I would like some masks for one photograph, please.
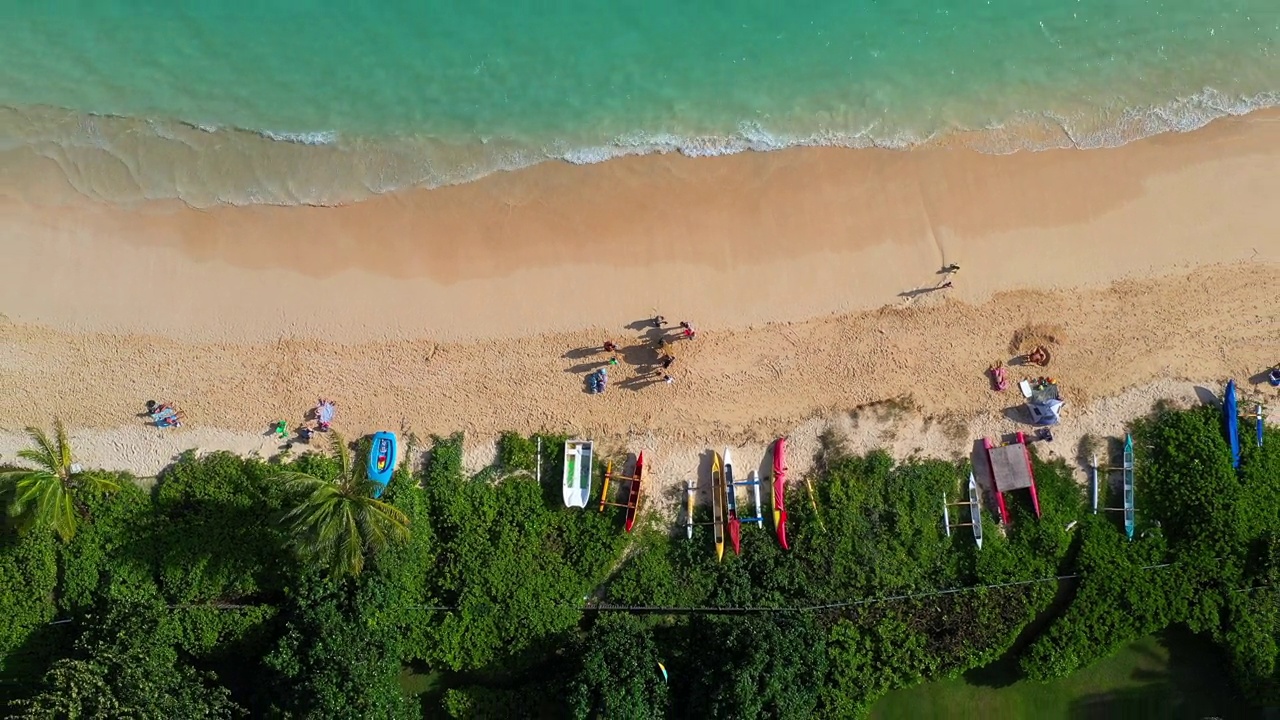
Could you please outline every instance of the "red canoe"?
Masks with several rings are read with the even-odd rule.
[[[773,513],[775,526],[778,538],[782,547],[789,550],[789,546],[786,533],[787,513],[785,506],[785,486],[787,469],[785,459],[785,438],[780,438],[775,442],[773,464]]]
[[[636,518],[640,498],[641,486],[643,478],[644,458],[642,451],[637,457],[635,468],[629,487],[625,518],[625,532],[631,532]]]
[[[726,509],[728,514],[727,523],[728,534],[735,553],[741,555],[740,532],[740,521],[737,515],[735,478],[734,477],[730,449],[726,448],[723,458],[723,466],[726,500]]]

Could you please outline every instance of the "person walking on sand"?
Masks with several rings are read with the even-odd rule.
[[[665,320],[664,316],[659,315],[655,315],[652,321],[654,327],[660,329],[664,326]]]
[[[940,286],[939,285],[939,289],[948,289],[953,287],[953,283],[950,281],[948,281]]]
[[[619,362],[618,358],[615,356],[610,358],[606,363],[611,366],[616,366]]]
[[[663,357],[661,364],[663,370],[668,370],[673,363],[675,358],[669,355]]]
[[[674,378],[668,374],[663,374],[663,383],[670,384],[674,382]]]
[[[944,267],[944,271],[949,274],[953,274],[958,272],[961,267],[957,264],[953,263]]]

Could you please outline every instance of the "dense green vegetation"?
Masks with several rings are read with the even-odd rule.
[[[1240,472],[1232,469],[1216,410],[1164,411],[1133,425],[1138,455],[1139,536],[1128,542],[1113,516],[1088,514],[1085,495],[1064,464],[1035,462],[1043,516],[1037,521],[1027,500],[1011,495],[1014,522],[1002,532],[988,512],[981,552],[966,530],[946,538],[939,513],[943,493],[957,497],[968,462],[896,461],[880,452],[854,457],[830,436],[818,460],[814,508],[799,487],[791,501],[791,552],[779,548],[770,529],[743,528],[743,554],[715,562],[708,528],[698,527],[691,543],[652,516],[630,537],[621,532],[619,512],[567,511],[559,501],[559,437],[543,437],[541,459],[534,439],[504,435],[493,466],[471,477],[462,470],[462,436],[436,438],[421,467],[400,467],[383,497],[404,533],[354,523],[359,552],[336,551],[316,524],[298,525],[302,506],[345,518],[372,506],[351,503],[357,479],[333,452],[267,461],[218,453],[180,458],[145,492],[124,474],[94,473],[105,483],[75,487],[84,511],[70,536],[18,507],[0,535],[0,689],[17,717],[175,717],[456,718],[859,717],[886,692],[999,664],[1030,683],[1066,676],[1152,632],[1178,625],[1215,643],[1228,659],[1236,692],[1254,704],[1280,703],[1280,437],[1272,433],[1265,448],[1247,447]],[[540,459],[544,485],[533,478]]]

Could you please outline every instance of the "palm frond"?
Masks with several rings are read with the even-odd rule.
[[[75,476],[78,482],[83,486],[98,492],[107,493],[117,492],[121,489],[121,485],[118,481],[111,477],[102,473],[94,472],[79,474]]]
[[[341,484],[348,483],[353,476],[351,454],[344,437],[338,431],[331,431],[330,446],[334,457],[337,461],[339,466],[339,474],[335,481]]]
[[[333,484],[307,473],[292,471],[282,471],[271,476],[270,481],[280,483],[290,492],[311,492],[319,485],[330,485]]]
[[[12,510],[17,514],[26,516],[37,525],[51,528],[64,541],[68,541],[75,535],[77,522],[74,500],[71,493],[56,474],[41,470],[23,471],[16,480]]]
[[[63,421],[59,418],[55,416],[54,421],[56,449],[57,453],[56,457],[60,474],[66,474],[70,472],[71,465],[73,464],[71,447]]]
[[[61,453],[57,453],[47,434],[42,429],[29,425],[25,430],[31,440],[39,448],[35,450],[24,449],[17,452],[18,456],[37,464],[42,468],[56,474],[59,473],[58,458]]]

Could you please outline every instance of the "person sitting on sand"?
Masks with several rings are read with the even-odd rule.
[[[1036,347],[1024,357],[1028,363],[1042,367],[1047,366],[1049,359],[1049,354],[1046,348],[1042,345]]]
[[[611,341],[605,341],[602,346],[604,352],[609,353],[616,352],[617,348],[616,344]]]
[[[315,413],[316,415],[318,429],[322,431],[328,431],[336,413],[336,402],[320,397],[318,401]]]
[[[692,328],[691,324],[685,321],[681,321],[679,325],[683,330],[683,336],[687,339],[692,339],[696,336],[696,331]]]

